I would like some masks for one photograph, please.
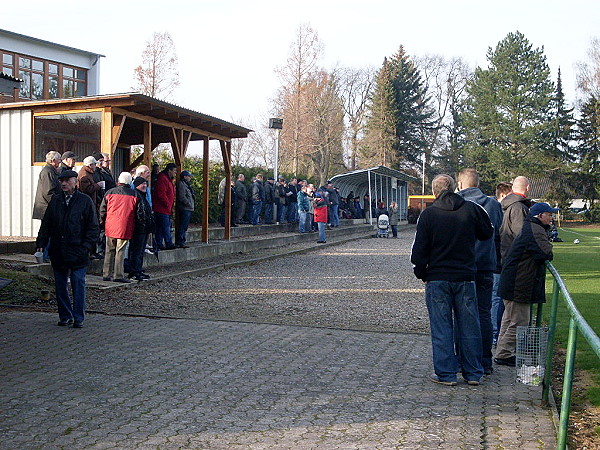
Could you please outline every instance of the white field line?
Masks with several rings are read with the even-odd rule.
[[[559,229],[565,232],[570,233],[587,238],[591,238],[595,239],[600,240],[600,237],[592,236],[587,235],[583,234],[573,231],[564,229],[565,228],[561,228]]]

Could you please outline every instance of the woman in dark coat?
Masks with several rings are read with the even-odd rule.
[[[498,291],[498,295],[504,300],[505,307],[497,347],[495,362],[502,365],[514,366],[516,358],[516,331],[518,326],[528,326],[530,318],[530,304],[537,303],[545,303],[545,262],[553,259],[552,245],[549,241],[547,231],[552,220],[552,213],[559,210],[550,207],[547,203],[536,203],[531,208],[520,233],[513,242],[504,260]]]

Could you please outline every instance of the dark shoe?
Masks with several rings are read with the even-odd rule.
[[[170,245],[170,246],[165,247],[165,250],[172,250],[178,248],[174,245]]]
[[[114,282],[123,283],[131,283],[131,281],[127,279],[123,278],[118,278],[113,280]]]
[[[165,250],[165,246],[161,245],[159,245],[157,246],[158,250]]]
[[[73,328],[83,328],[83,322],[74,322],[73,324]]]
[[[481,383],[480,382],[479,380],[470,380],[464,379],[464,380],[468,385],[473,386],[477,386]]]
[[[147,274],[142,272],[139,276],[140,277],[144,280],[149,280],[151,277]]]
[[[516,356],[510,356],[512,357],[504,358],[494,358],[494,362],[499,365],[503,365],[513,367],[517,366],[516,365]]]
[[[65,321],[61,320],[56,324],[59,326],[68,326],[73,324],[73,319],[70,319]]]
[[[105,281],[112,281],[112,278],[110,277],[103,277],[102,280]]]
[[[458,382],[454,381],[443,381],[439,379],[437,375],[433,374],[429,377],[429,378],[432,382],[446,386],[456,386]]]
[[[493,372],[493,367],[487,367],[485,368],[484,369],[484,375],[488,376],[492,374]]]
[[[184,244],[180,244],[175,247],[186,249],[184,248],[188,248],[190,247]]]

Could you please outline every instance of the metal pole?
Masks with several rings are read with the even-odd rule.
[[[371,179],[371,175],[369,169],[367,172],[368,176],[369,190],[369,203],[367,206],[368,210],[365,212],[368,212],[371,226],[373,222],[372,220],[371,205],[372,198]]]
[[[551,376],[553,364],[554,347],[558,305],[559,295],[559,286],[558,281],[554,278],[552,298],[550,309],[549,329],[548,333],[547,352],[542,399],[547,405],[549,398],[549,393],[551,382]]]
[[[574,372],[574,366],[577,342],[577,326],[575,318],[571,317],[569,327],[569,331],[564,376],[560,418],[557,445],[557,449],[565,450],[567,443],[567,437],[571,402],[572,388]]]
[[[279,145],[280,129],[276,129],[276,135],[274,149],[274,185],[276,188],[278,181],[278,163]],[[273,216],[272,220],[274,223],[278,223],[277,218],[278,220],[278,208],[280,208],[280,204],[278,204],[273,206]]]

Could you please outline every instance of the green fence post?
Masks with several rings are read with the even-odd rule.
[[[571,401],[575,357],[577,342],[577,326],[575,318],[571,317],[569,327],[569,331],[564,377],[562,397],[559,429],[557,447],[560,450],[566,449],[567,443],[567,438]]]
[[[559,295],[559,286],[558,281],[554,278],[552,298],[550,309],[549,326],[547,348],[547,353],[542,398],[543,402],[547,404],[549,399],[549,394],[551,383],[551,378],[553,365],[553,361],[557,315]]]
[[[542,317],[543,307],[543,303],[538,303],[537,310],[536,321],[535,326],[537,327],[541,327],[542,325]]]

